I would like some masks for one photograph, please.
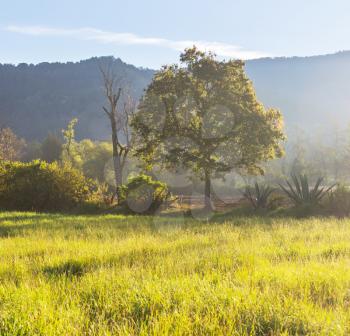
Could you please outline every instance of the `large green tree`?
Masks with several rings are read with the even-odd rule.
[[[211,208],[211,179],[234,169],[256,174],[263,174],[262,162],[282,155],[281,141],[284,139],[281,113],[275,109],[266,109],[257,99],[251,82],[246,76],[243,62],[238,60],[220,61],[211,53],[204,53],[193,47],[185,51],[180,57],[181,64],[165,66],[155,74],[140,103],[138,112],[132,122],[135,133],[136,155],[143,159],[149,170],[156,165],[162,168],[177,170],[179,167],[189,169],[205,182],[205,206]]]

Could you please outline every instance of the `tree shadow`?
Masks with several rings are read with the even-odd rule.
[[[0,224],[5,221],[29,221],[37,219],[44,220],[53,220],[56,218],[60,217],[60,215],[58,214],[22,214],[20,215],[12,215],[0,216]]]
[[[46,276],[51,277],[57,277],[61,276],[72,277],[80,277],[82,276],[90,270],[91,270],[91,266],[92,264],[76,260],[69,260],[61,264],[53,266],[47,266],[43,268],[43,272]]]

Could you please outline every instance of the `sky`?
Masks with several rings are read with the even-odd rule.
[[[214,51],[219,57],[249,59],[264,57],[295,56],[306,56],[327,54],[350,49],[350,0],[179,0],[175,1],[159,0],[29,0],[0,0],[0,63],[28,63],[77,61],[95,56],[116,56],[128,63],[143,67],[158,68],[162,65],[176,62],[182,50],[195,44],[201,49]]]

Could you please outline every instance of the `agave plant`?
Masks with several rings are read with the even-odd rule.
[[[297,205],[318,204],[322,199],[336,184],[333,185],[327,188],[321,186],[323,179],[322,177],[318,178],[314,187],[312,188],[309,187],[308,177],[305,175],[298,175],[292,174],[291,177],[292,181],[291,182],[287,180],[286,181],[288,188],[280,184],[281,189],[285,192],[288,197]]]
[[[256,182],[254,187],[248,186],[246,187],[244,192],[243,195],[251,204],[255,209],[258,209],[267,208],[269,203],[269,197],[274,190],[274,189],[267,185],[260,185]]]

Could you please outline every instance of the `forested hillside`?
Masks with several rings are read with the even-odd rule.
[[[76,63],[43,63],[36,65],[19,64],[18,66],[8,65],[0,65],[0,126],[9,126],[19,135],[29,140],[42,139],[50,132],[60,132],[72,118],[77,117],[79,121],[77,128],[77,138],[88,138],[105,139],[109,137],[108,122],[102,109],[105,99],[103,92],[101,76],[99,66],[108,66],[130,86],[130,92],[136,100],[141,96],[144,89],[153,76],[153,70],[140,69],[116,59],[108,57],[94,58]]]
[[[29,140],[42,139],[50,132],[60,132],[73,117],[78,117],[77,138],[86,138],[105,139],[109,137],[108,123],[102,111],[104,100],[99,69],[99,64],[113,63],[114,71],[122,76],[130,85],[132,94],[137,100],[153,76],[154,70],[141,69],[109,57],[94,58],[76,63],[43,63],[36,65],[21,64],[17,66],[9,65],[0,65],[0,125],[12,127],[16,133]],[[259,99],[267,106],[277,107],[283,112],[287,126],[292,127],[296,124],[306,128],[335,126],[335,121],[342,127],[350,122],[350,52],[343,52],[332,55],[298,58],[282,58],[253,60],[246,63],[247,75],[253,80]]]
[[[258,95],[265,105],[277,107],[281,109],[285,117],[287,128],[297,125],[304,128],[315,128],[324,127],[329,128],[342,127],[350,122],[350,52],[341,52],[336,54],[324,56],[264,59],[249,61],[246,66],[248,76],[253,80]]]

